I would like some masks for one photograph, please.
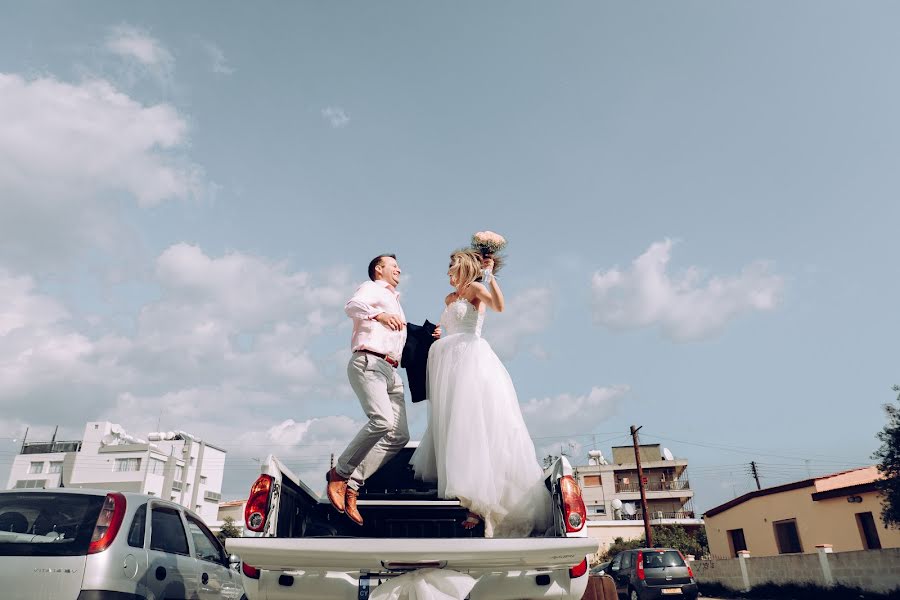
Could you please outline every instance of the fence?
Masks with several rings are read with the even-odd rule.
[[[861,589],[868,592],[885,593],[900,589],[900,548],[833,553],[830,545],[817,546],[816,554],[791,554],[763,557],[751,557],[747,551],[741,551],[738,558],[697,560],[691,564],[697,580],[703,583],[718,583],[734,590],[745,591],[765,583],[780,584],[807,584],[825,587],[839,585]]]

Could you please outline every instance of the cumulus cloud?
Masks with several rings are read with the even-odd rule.
[[[152,75],[159,82],[166,85],[171,82],[175,61],[173,55],[164,47],[160,41],[152,36],[145,30],[126,24],[121,24],[111,29],[106,40],[106,46],[107,50],[127,61],[139,65]]]
[[[492,313],[486,323],[484,334],[497,354],[503,359],[509,359],[515,356],[530,338],[547,329],[553,316],[554,304],[552,291],[548,288],[538,287],[529,289],[510,295],[507,299],[505,312],[496,314]],[[546,352],[540,344],[532,343],[529,348],[530,352],[538,358],[546,358]]]
[[[653,244],[625,270],[615,268],[594,273],[592,281],[593,303],[593,316],[595,323],[617,330],[657,326],[667,338],[677,341],[692,341],[711,337],[721,332],[729,322],[747,313],[758,311],[771,311],[778,306],[784,286],[784,278],[772,272],[769,263],[755,262],[743,268],[739,275],[728,277],[715,276],[707,278],[699,267],[690,267],[681,274],[673,275],[668,272],[673,242],[667,239]]]
[[[321,114],[334,128],[344,128],[350,121],[350,116],[340,107],[334,106],[330,106],[322,109]]]
[[[601,422],[616,414],[622,399],[630,390],[629,385],[615,385],[604,387],[593,387],[588,394],[576,395],[565,393],[551,397],[533,398],[522,404],[522,412],[532,436],[539,438],[558,436],[563,439],[571,432],[572,424],[577,422],[579,429],[588,432]]]
[[[211,68],[214,73],[222,75],[230,75],[234,73],[234,69],[228,64],[223,50],[218,45],[205,40],[202,44],[203,49],[211,61]]]
[[[48,77],[33,79],[0,73],[0,119],[7,125],[0,129],[0,224],[0,261],[4,266],[29,270],[73,257],[88,248],[116,249],[119,254],[133,242],[117,213],[122,196],[135,199],[140,206],[152,206],[171,199],[197,198],[204,189],[202,170],[177,153],[187,142],[187,123],[174,107],[163,103],[147,107],[101,79],[71,84]]]

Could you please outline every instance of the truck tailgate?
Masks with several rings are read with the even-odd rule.
[[[439,563],[443,567],[461,571],[472,570],[549,569],[568,568],[578,564],[589,554],[598,551],[597,539],[585,538],[468,539],[385,539],[328,537],[324,538],[230,538],[225,542],[229,552],[239,555],[242,561],[257,568],[271,570],[326,570],[345,571],[380,570],[396,564],[419,565],[426,566],[430,563]]]

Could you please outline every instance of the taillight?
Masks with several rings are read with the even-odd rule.
[[[639,580],[645,580],[645,574],[643,558],[643,552],[638,551],[637,555],[637,559],[636,570],[637,576]]]
[[[267,518],[270,501],[270,494],[274,478],[269,475],[261,475],[252,486],[249,498],[245,507],[245,523],[248,529],[257,532],[261,532],[264,528]]]
[[[586,557],[582,562],[575,566],[569,569],[569,574],[571,578],[578,578],[582,576],[586,573],[588,569],[588,563]]]
[[[682,559],[687,568],[688,572],[689,578],[693,579],[694,575],[691,567],[688,562],[680,551],[678,551],[679,557],[680,555]]]
[[[101,552],[108,548],[114,540],[121,526],[126,510],[126,499],[122,493],[108,493],[105,499],[97,520],[88,549],[88,554],[93,554]]]
[[[245,576],[251,579],[260,579],[260,570],[242,561],[242,571]]]
[[[567,475],[560,478],[560,486],[562,498],[566,528],[567,533],[578,532],[583,528],[586,518],[586,510],[581,493],[580,489],[572,476]]]

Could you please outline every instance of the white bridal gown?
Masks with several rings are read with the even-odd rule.
[[[449,304],[441,317],[442,337],[433,344],[429,352],[427,368],[427,384],[429,403],[429,422],[422,439],[410,462],[418,479],[436,481],[441,498],[456,498],[472,512],[483,517],[487,537],[526,537],[532,534],[541,535],[551,524],[551,500],[543,480],[543,471],[537,461],[534,446],[523,419],[514,387],[507,370],[481,334],[484,317],[470,302],[460,299]]]

